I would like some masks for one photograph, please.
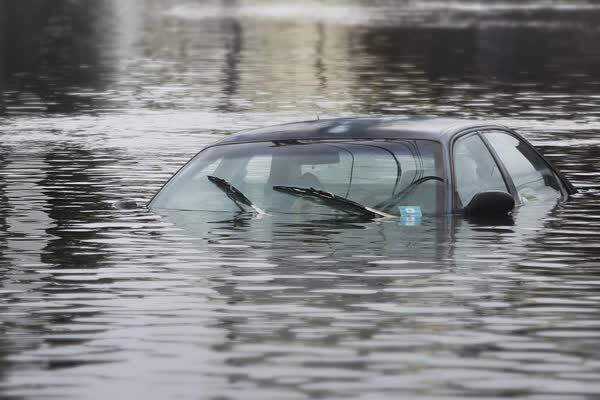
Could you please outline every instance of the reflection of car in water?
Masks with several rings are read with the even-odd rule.
[[[325,262],[340,262],[336,268],[345,268],[348,263],[365,267],[373,260],[404,260],[398,263],[390,262],[390,267],[400,268],[408,265],[424,267],[424,263],[440,263],[446,267],[464,264],[465,260],[472,260],[508,252],[518,260],[517,254],[527,255],[537,242],[544,243],[551,239],[552,234],[546,231],[561,208],[546,202],[517,209],[512,217],[495,221],[491,224],[454,215],[426,217],[422,222],[409,226],[400,220],[386,219],[373,223],[354,217],[302,214],[274,214],[268,218],[261,218],[248,213],[233,214],[229,212],[205,212],[170,210],[156,210],[165,223],[172,224],[175,229],[170,231],[171,239],[179,243],[186,241],[192,250],[206,253],[216,264],[222,256],[222,263],[236,269],[231,260],[238,258],[263,262],[278,266],[278,274],[298,273],[298,256],[323,258]],[[218,276],[227,276],[231,271],[219,271]]]
[[[410,220],[428,216],[460,213],[478,215],[507,214],[517,205],[557,201],[566,198],[576,190],[549,162],[518,134],[505,127],[478,122],[431,118],[343,118],[289,124],[247,131],[226,138],[200,152],[168,182],[149,204],[152,209],[219,211],[238,211],[276,214],[280,213],[351,214],[373,218],[397,216]]]

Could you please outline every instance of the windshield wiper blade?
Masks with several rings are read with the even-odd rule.
[[[234,186],[224,179],[214,176],[207,176],[207,178],[221,190],[239,207],[242,212],[247,210],[240,206],[240,203],[250,208],[259,214],[266,214],[263,210],[254,205],[245,195]]]
[[[309,188],[285,186],[273,186],[273,190],[299,197],[306,198],[307,200],[327,205],[351,214],[358,214],[372,218],[393,217],[392,215],[365,206],[353,201],[334,194],[329,192],[318,190],[311,187]]]

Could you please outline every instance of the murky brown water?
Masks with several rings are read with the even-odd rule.
[[[578,1],[472,2],[380,1],[283,2],[267,1],[14,1],[0,1],[0,399],[180,398],[184,399],[447,398],[591,399],[600,397],[600,111],[600,3]],[[454,217],[429,220],[418,226],[302,218],[234,218],[228,214],[169,213],[157,215],[144,210],[116,210],[112,204],[125,198],[145,202],[178,167],[205,145],[230,132],[251,127],[325,116],[405,113],[446,115],[493,119],[516,128],[544,150],[582,191],[572,201],[553,209],[531,208],[519,212],[512,226],[479,226]]]

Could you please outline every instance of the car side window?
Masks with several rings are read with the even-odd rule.
[[[458,140],[454,146],[453,154],[455,181],[455,189],[464,208],[478,192],[487,191],[500,191],[509,192],[496,162],[481,138],[477,135],[471,135]]]
[[[509,134],[498,131],[484,132],[484,136],[489,142],[508,172],[514,184],[519,195],[519,200],[523,203],[539,200],[555,200],[562,196],[559,182],[556,176],[543,159],[526,143]]]

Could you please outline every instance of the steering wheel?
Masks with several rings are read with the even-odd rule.
[[[425,176],[414,181],[410,184],[404,189],[389,199],[383,202],[376,204],[373,208],[382,210],[386,210],[395,205],[418,186],[428,181],[433,180],[444,182],[443,178],[436,176]]]

